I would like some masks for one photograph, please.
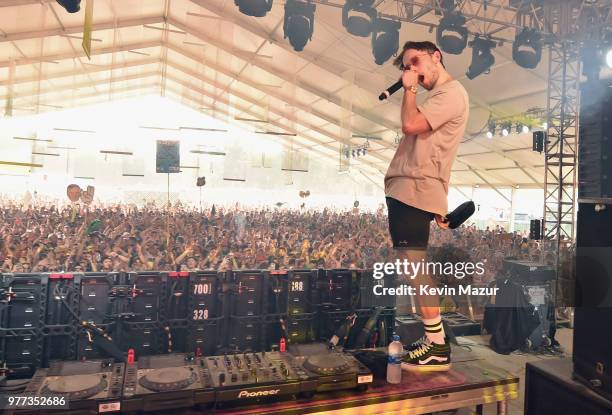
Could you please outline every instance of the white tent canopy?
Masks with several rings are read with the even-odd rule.
[[[369,38],[353,37],[342,27],[341,8],[317,4],[313,37],[303,52],[295,52],[283,36],[284,2],[275,1],[272,10],[263,18],[248,17],[239,12],[231,0],[96,0],[94,9],[92,55],[88,60],[82,48],[84,6],[79,13],[69,14],[53,0],[7,0],[0,3],[0,106],[17,116],[155,92],[179,101],[218,119],[247,126],[252,131],[278,132],[296,148],[336,161],[340,160],[343,141],[359,147],[366,140],[352,135],[379,137],[383,140],[370,140],[368,155],[350,161],[352,166],[367,174],[378,175],[384,172],[394,153],[394,142],[401,130],[399,120],[400,100],[397,96],[382,104],[377,98],[379,93],[398,78],[399,72],[389,61],[382,66],[375,65]],[[494,49],[496,61],[490,73],[469,81],[464,74],[472,59],[469,48],[460,55],[445,55],[446,68],[467,88],[471,102],[470,123],[452,172],[451,185],[512,186],[543,188],[544,156],[531,151],[532,134],[516,134],[488,139],[484,134],[489,116],[504,117],[522,113],[530,108],[546,106],[547,52],[536,70],[523,69],[512,61],[512,45],[507,43]],[[425,26],[403,22],[399,40],[435,40],[435,35]],[[397,14],[397,2],[378,1],[378,12]],[[481,22],[474,20],[468,22],[472,31],[486,30]],[[515,30],[507,29],[495,35],[512,39]],[[512,13],[504,8],[491,8],[485,13]],[[431,12],[426,18],[435,23],[440,19]],[[426,92],[419,92],[418,101],[424,100]]]

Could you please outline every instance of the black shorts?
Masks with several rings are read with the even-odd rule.
[[[434,218],[435,214],[405,204],[391,197],[386,197],[386,201],[388,209],[388,218],[390,235],[395,249],[405,249],[426,250],[427,248],[430,230],[430,223]]]

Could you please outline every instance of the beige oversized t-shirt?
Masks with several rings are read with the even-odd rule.
[[[469,115],[469,99],[466,91],[459,81],[453,80],[431,89],[425,102],[417,107],[432,127],[432,131],[414,136],[404,136],[388,168],[385,178],[385,194],[406,204],[426,211],[443,215],[448,214],[448,204],[447,199],[451,169],[460,142],[464,135]]]

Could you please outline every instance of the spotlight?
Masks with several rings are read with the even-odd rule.
[[[377,18],[372,31],[372,47],[376,65],[381,65],[397,53],[399,46],[399,31],[401,27],[401,22],[387,19]]]
[[[495,47],[495,42],[489,39],[477,37],[473,41],[468,44],[472,47],[472,62],[465,75],[471,80],[484,73],[488,73],[490,71],[490,67],[495,63],[495,59],[490,50]]]
[[[504,123],[501,125],[502,131],[502,136],[506,137],[507,136],[509,135],[509,131],[510,132],[512,127],[511,123]]]
[[[373,23],[376,18],[376,11],[372,6],[374,0],[347,0],[342,10],[342,23],[349,33],[356,36],[365,37],[369,36],[371,34],[373,27]],[[356,14],[349,15],[350,12],[358,13]]]
[[[284,28],[284,37],[288,38],[295,51],[302,51],[309,40],[311,40],[314,28],[314,14],[316,6],[314,4],[293,0],[288,0],[285,5]]]
[[[512,53],[514,61],[520,66],[524,68],[533,69],[537,67],[541,59],[542,51],[541,34],[532,29],[524,28],[521,32],[517,34],[513,46],[513,53]]]
[[[262,17],[266,15],[271,9],[273,0],[235,0],[235,5],[239,6],[239,11],[244,14],[248,16],[257,17]]]
[[[529,133],[530,129],[529,126],[525,125],[523,125],[522,128],[522,133],[525,134]]]
[[[443,51],[452,54],[461,54],[467,45],[468,35],[468,31],[465,26],[466,20],[463,15],[455,13],[449,13],[440,20],[436,35],[437,42]]]
[[[490,119],[488,122],[488,127],[487,136],[488,138],[492,138],[495,133],[496,126],[496,122],[495,121]]]
[[[81,0],[57,0],[57,1],[61,6],[65,8],[68,13],[75,13],[79,11],[80,11],[80,6]]]

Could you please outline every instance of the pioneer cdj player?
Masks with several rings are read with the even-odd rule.
[[[103,360],[55,362],[47,369],[38,369],[25,389],[26,394],[37,396],[59,395],[67,398],[70,410],[83,410],[101,412],[113,412],[121,410],[121,392],[124,376],[124,363],[114,364],[111,358]]]
[[[177,354],[146,356],[139,358],[137,363],[127,363],[123,391],[122,410],[129,411],[147,411],[186,407],[214,403],[215,395],[210,376],[203,359],[192,354]]]
[[[317,376],[317,381],[316,392],[322,392],[346,389],[351,389],[366,390],[369,384],[373,383],[373,375],[370,370],[352,355],[344,353],[338,349],[331,349],[325,344],[314,343],[310,344],[292,345],[289,350],[294,357],[295,364],[302,368],[312,376]]]

